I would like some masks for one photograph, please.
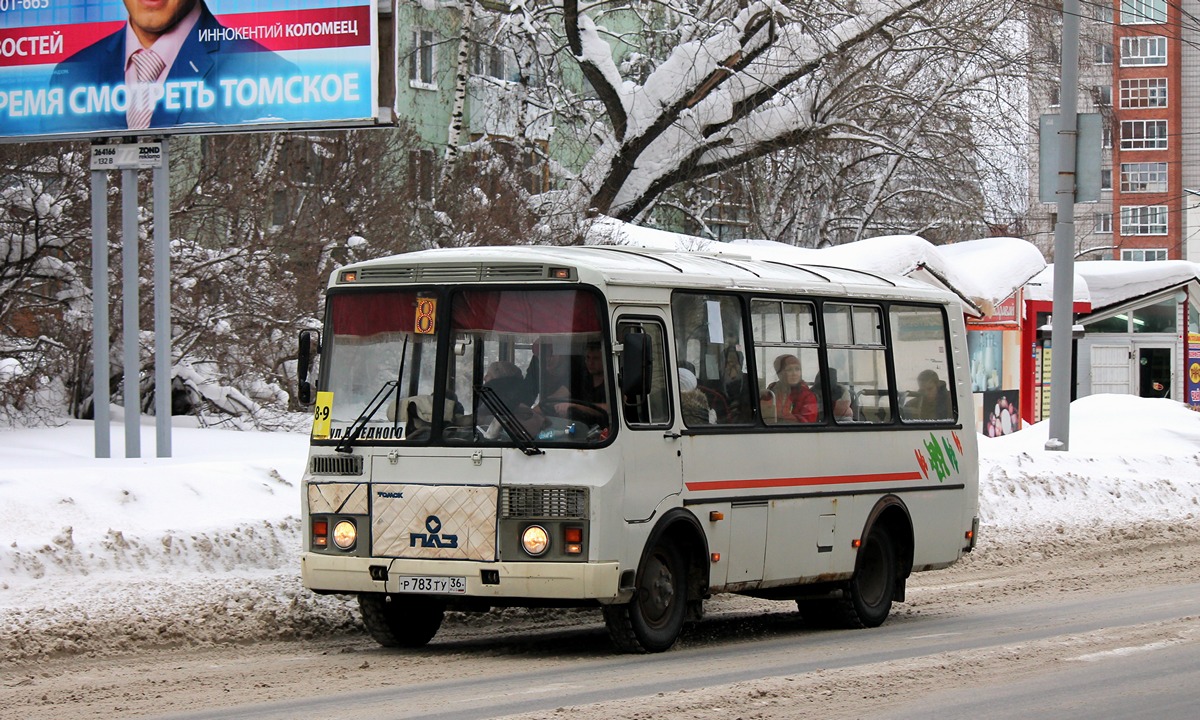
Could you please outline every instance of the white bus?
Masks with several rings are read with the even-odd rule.
[[[300,395],[316,409],[304,486],[302,582],[317,593],[357,594],[365,626],[382,646],[422,646],[437,633],[446,610],[482,610],[503,606],[600,606],[614,644],[626,652],[666,651],[712,593],[733,592],[794,602],[806,620],[856,627],[877,627],[904,593],[910,573],[947,567],[973,548],[977,526],[978,462],[962,312],[954,296],[912,280],[837,268],[761,262],[730,255],[652,251],[618,246],[530,247],[427,250],[346,266],[331,277],[322,338],[302,332]],[[314,338],[320,362],[315,388],[307,380]]]

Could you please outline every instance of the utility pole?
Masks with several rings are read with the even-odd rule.
[[[1069,418],[1072,389],[1073,344],[1074,212],[1076,181],[1076,137],[1077,133],[1078,57],[1080,26],[1080,0],[1064,0],[1062,14],[1060,116],[1061,122],[1058,136],[1059,150],[1059,168],[1057,192],[1057,223],[1055,229],[1055,252],[1051,339],[1052,344],[1050,423],[1046,450],[1069,450]]]

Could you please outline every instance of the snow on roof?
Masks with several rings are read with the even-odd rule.
[[[833,247],[817,249],[801,248],[769,240],[747,239],[724,243],[682,234],[641,227],[609,218],[600,218],[593,226],[588,241],[593,244],[617,244],[651,248],[746,255],[754,259],[800,264],[826,265],[892,275],[908,276],[955,293],[962,301],[965,311],[973,315],[990,314],[994,307],[1011,295],[1046,265],[1036,246],[1020,238],[989,238],[937,246],[916,235],[881,236]]]
[[[1053,276],[1054,266],[1052,264],[1047,266],[1025,284],[1025,301],[1042,301],[1049,302],[1053,300]],[[1076,272],[1074,276],[1073,287],[1073,302],[1089,304],[1091,298],[1087,281]]]
[[[1200,280],[1200,264],[1181,260],[1168,260],[1151,262],[1090,261],[1075,264],[1075,273],[1086,281],[1091,300],[1093,312],[1122,303],[1126,301]]]
[[[1190,282],[1200,281],[1200,264],[1181,260],[1148,262],[1124,261],[1096,261],[1078,262],[1074,263],[1075,277],[1074,297],[1076,302],[1091,302],[1091,312],[1100,311],[1140,297],[1182,286]],[[1026,299],[1031,300],[1053,300],[1053,263],[1027,284]]]
[[[614,218],[604,216],[596,219],[591,226],[586,240],[588,245],[624,245],[665,250],[714,251],[713,246],[723,244],[703,238],[625,223]]]
[[[1036,246],[1022,238],[1010,237],[991,237],[937,246],[936,251],[955,268],[956,272],[971,279],[979,290],[982,296],[996,305],[1005,300],[1047,266],[1044,256]]]

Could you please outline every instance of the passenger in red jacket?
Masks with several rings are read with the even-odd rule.
[[[781,423],[813,423],[819,420],[820,415],[818,398],[802,378],[800,360],[792,354],[778,356],[773,363],[778,380],[770,385],[763,401],[773,400],[774,408],[774,421]],[[769,423],[772,419],[769,408],[764,408]]]

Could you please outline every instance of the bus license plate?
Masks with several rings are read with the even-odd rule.
[[[452,594],[466,594],[466,577],[403,576],[398,576],[399,591],[409,593]]]

